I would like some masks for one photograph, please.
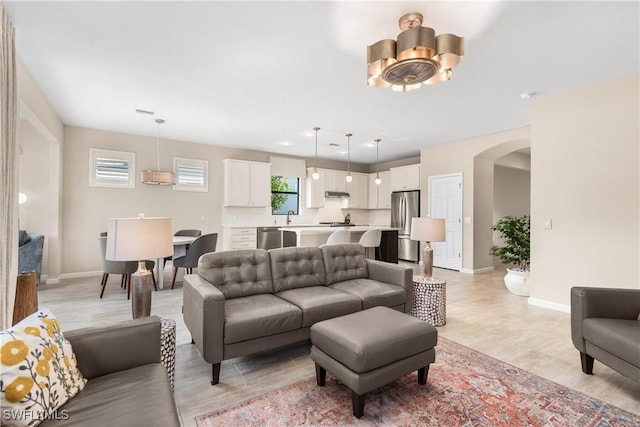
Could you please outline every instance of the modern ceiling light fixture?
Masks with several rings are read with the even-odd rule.
[[[346,182],[348,183],[352,182],[353,177],[352,176],[350,172],[350,138],[352,135],[352,133],[348,133],[344,136],[346,136],[348,140],[347,145],[348,166],[348,168],[346,178]]]
[[[399,25],[402,32],[398,35],[397,40],[389,39],[381,40],[367,47],[367,81],[369,86],[382,87],[391,87],[392,90],[405,92],[417,89],[423,84],[431,84],[449,80],[453,69],[459,62],[464,53],[464,38],[451,34],[443,34],[436,36],[434,30],[429,27],[422,27],[423,15],[417,12],[404,14],[399,20]]]
[[[163,119],[156,119],[155,121],[157,124],[157,170],[147,170],[142,172],[142,183],[146,184],[157,185],[175,185],[176,181],[175,174],[172,172],[160,171],[160,140],[159,131],[160,125],[166,121]]]
[[[376,185],[381,185],[382,181],[379,175],[379,144],[381,140],[382,139],[377,139],[374,141],[376,144],[376,177],[374,181]]]
[[[318,136],[318,132],[320,129],[320,127],[314,127],[313,129],[315,133],[315,161],[314,170],[312,174],[312,178],[315,180],[318,180],[320,176],[318,170],[317,171],[318,155],[318,139],[317,141]]]

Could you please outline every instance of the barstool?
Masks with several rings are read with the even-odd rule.
[[[326,245],[332,245],[345,243],[349,243],[350,241],[350,231],[348,230],[338,230],[329,235],[329,236],[327,240]]]
[[[361,237],[359,242],[365,249],[366,257],[370,259],[375,259],[375,249],[379,247],[381,242],[381,229],[373,229],[365,232]],[[373,256],[371,255],[373,251]]]

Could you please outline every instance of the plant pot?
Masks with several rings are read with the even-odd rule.
[[[507,273],[504,278],[505,285],[510,292],[516,295],[523,296],[530,296],[530,289],[529,278],[530,272],[525,270],[511,269],[507,267]]]

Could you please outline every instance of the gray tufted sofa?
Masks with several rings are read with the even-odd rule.
[[[220,361],[263,351],[310,339],[310,327],[317,322],[377,306],[386,306],[402,312],[409,312],[412,304],[412,268],[366,259],[363,247],[357,243],[314,247],[291,247],[274,249],[267,251],[262,249],[230,251],[205,254],[199,260],[198,273],[184,276],[184,321],[203,358],[212,365],[212,385],[219,383]]]

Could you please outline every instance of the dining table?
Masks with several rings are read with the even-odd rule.
[[[197,238],[192,236],[172,236],[173,244],[173,252],[172,257],[177,258],[185,255],[188,245],[192,243]],[[156,261],[156,272],[157,284],[160,289],[163,289],[164,283],[164,269],[165,267],[164,258],[157,258]]]

